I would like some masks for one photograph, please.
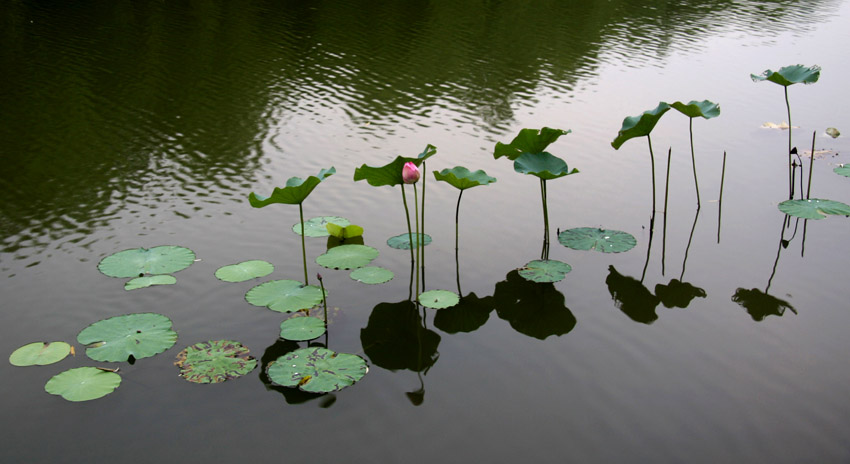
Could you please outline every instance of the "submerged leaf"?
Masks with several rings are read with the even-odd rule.
[[[550,180],[559,178],[568,175],[578,173],[577,169],[570,170],[564,160],[546,152],[536,154],[525,153],[515,159],[514,164],[514,169],[517,173],[533,175],[544,180]]]
[[[756,82],[767,80],[786,87],[790,85],[798,83],[811,84],[817,82],[820,74],[821,68],[817,65],[810,67],[798,64],[790,66],[782,67],[778,71],[766,70],[760,75],[751,74],[752,80]]]
[[[237,341],[223,340],[217,340],[197,343],[182,350],[177,356],[177,361],[173,364],[180,369],[179,375],[188,381],[195,383],[219,383],[242,376],[252,371],[257,365],[257,360],[249,355],[250,350]]]
[[[478,170],[471,173],[466,167],[458,166],[451,169],[444,169],[441,171],[433,171],[436,180],[446,182],[458,189],[463,190],[481,185],[487,185],[496,182],[496,178],[488,176],[484,170]]]
[[[318,287],[311,285],[305,285],[300,282],[292,280],[274,280],[254,287],[246,293],[246,299],[251,305],[265,307],[278,312],[292,312],[313,307],[322,301],[322,290]]]
[[[519,157],[526,154],[536,155],[542,153],[552,143],[556,141],[559,137],[570,133],[570,130],[564,130],[545,127],[539,130],[535,129],[522,129],[516,137],[512,140],[510,144],[497,143],[494,150],[494,160],[503,156],[513,161]]]
[[[15,350],[9,357],[9,361],[12,365],[19,366],[48,365],[55,363],[65,358],[71,351],[71,346],[65,342],[35,342],[23,346]]]
[[[342,226],[348,226],[350,223],[348,219],[336,216],[325,216],[321,217],[314,217],[304,222],[304,235],[307,237],[325,237],[330,236],[326,224],[333,223]],[[292,229],[296,234],[301,235],[301,224],[300,222],[293,225]]]
[[[46,383],[45,389],[48,393],[61,396],[68,401],[81,402],[100,398],[114,391],[121,383],[120,375],[93,367],[80,367],[68,370],[53,377]]]
[[[136,289],[145,288],[156,285],[171,285],[176,284],[177,280],[176,278],[170,275],[157,275],[153,276],[149,276],[137,277],[125,283],[124,289],[128,291]]]
[[[602,229],[598,228],[575,228],[563,231],[558,236],[559,243],[568,248],[579,250],[596,250],[605,253],[616,253],[628,251],[634,247],[637,242],[634,236],[623,231]]]
[[[447,290],[432,290],[421,293],[417,299],[424,307],[435,309],[442,309],[451,307],[457,305],[460,300],[459,296],[455,293]]]
[[[300,204],[304,201],[320,182],[336,172],[334,167],[327,169],[323,169],[315,176],[310,176],[306,179],[302,179],[297,177],[292,177],[288,179],[284,188],[276,187],[270,197],[264,197],[251,192],[249,196],[250,205],[256,208],[261,208],[273,204]]]
[[[309,347],[296,350],[280,357],[269,366],[267,373],[272,382],[287,387],[297,387],[306,392],[323,393],[337,391],[352,385],[364,377],[368,371],[368,367],[364,359],[353,354],[337,353],[325,348],[317,347]]]
[[[623,121],[622,126],[618,133],[617,137],[611,142],[613,148],[618,149],[626,141],[632,138],[643,136],[648,136],[662,116],[672,107],[665,102],[660,102],[655,109],[646,111],[637,116],[626,117]]]
[[[261,260],[250,260],[236,264],[224,266],[218,269],[215,273],[216,278],[226,282],[242,282],[256,278],[263,277],[273,272],[274,266],[269,262]]]
[[[312,340],[322,335],[326,332],[326,322],[316,317],[306,316],[295,316],[283,321],[280,325],[280,337],[287,340],[296,341],[303,341]]]
[[[111,277],[122,278],[139,277],[148,274],[154,275],[175,273],[188,267],[195,261],[196,256],[192,250],[178,246],[159,246],[149,249],[141,248],[125,250],[106,257],[99,262],[98,269],[104,274]]]
[[[836,201],[824,199],[799,199],[795,200],[787,200],[779,203],[778,209],[784,213],[789,215],[806,219],[822,219],[829,215],[842,215],[846,216],[850,215],[850,207],[846,204]]]
[[[519,275],[529,281],[541,283],[548,283],[557,282],[563,279],[567,273],[571,271],[571,265],[555,260],[535,260],[530,262],[524,267],[519,269]]]
[[[80,344],[91,346],[86,350],[87,356],[96,361],[113,362],[121,362],[126,361],[130,358],[139,359],[150,357],[165,351],[170,348],[176,343],[177,333],[171,330],[172,322],[169,318],[160,314],[152,313],[138,313],[112,317],[96,322],[82,330],[78,335],[77,339]]]
[[[333,248],[316,258],[316,262],[323,267],[335,269],[354,269],[368,265],[371,261],[377,257],[379,253],[377,249],[364,245],[355,245],[341,245]]]
[[[407,233],[392,237],[387,240],[387,245],[395,249],[399,249],[408,250],[412,247],[416,247],[418,243],[417,238],[421,237],[423,246],[429,245],[432,241],[431,235],[425,234],[415,234],[411,235]]]

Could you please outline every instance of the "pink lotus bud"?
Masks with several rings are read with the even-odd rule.
[[[415,183],[419,180],[420,176],[420,171],[418,167],[412,162],[405,162],[402,172],[402,178],[405,184],[411,184]]]
[[[322,279],[322,275],[319,273],[317,273],[317,279],[321,281]]]

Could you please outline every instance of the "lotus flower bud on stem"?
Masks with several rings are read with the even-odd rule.
[[[403,167],[402,172],[402,179],[405,184],[413,184],[417,182],[420,178],[420,171],[418,167],[412,162],[406,162]]]

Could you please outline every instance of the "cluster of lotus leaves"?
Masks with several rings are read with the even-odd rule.
[[[778,71],[766,70],[760,75],[751,74],[752,80],[756,82],[765,81],[769,81],[786,87],[798,83],[811,84],[818,81],[821,69],[819,66],[808,67],[800,64],[780,68]]]
[[[273,280],[254,287],[246,293],[246,300],[251,304],[256,306],[265,307],[278,312],[293,312],[314,307],[322,301],[323,297],[322,289],[312,285],[305,285],[299,281],[289,280]],[[327,291],[323,294],[327,296]]]
[[[561,232],[558,236],[559,243],[566,247],[577,250],[594,250],[605,253],[616,253],[628,251],[638,244],[635,237],[628,233],[622,231],[585,227],[570,229]]]
[[[228,340],[215,340],[197,343],[186,348],[179,353],[174,364],[179,368],[179,375],[186,380],[195,383],[219,383],[242,376],[252,371],[257,365],[257,360],[249,355],[250,350],[239,342]]]
[[[334,166],[327,169],[321,169],[319,173],[315,176],[310,176],[306,179],[302,179],[298,177],[292,177],[287,180],[284,188],[277,187],[273,190],[272,195],[268,197],[264,197],[251,192],[249,195],[249,203],[256,208],[261,208],[273,204],[301,204],[318,185],[323,180],[336,172]]]
[[[78,334],[77,341],[81,344],[88,346],[86,353],[92,360],[107,362],[127,362],[130,358],[139,359],[150,357],[165,351],[170,348],[176,343],[177,333],[172,330],[172,321],[165,316],[154,313],[138,313],[117,316],[96,322],[85,328]]]
[[[404,164],[408,162],[413,162],[416,166],[420,166],[427,159],[436,154],[436,148],[429,143],[422,152],[415,157],[407,157],[397,156],[393,161],[386,165],[379,167],[372,167],[364,164],[354,170],[354,181],[366,180],[371,186],[394,186],[403,184],[402,172]]]
[[[842,215],[846,216],[850,215],[850,207],[846,204],[836,201],[823,199],[799,199],[795,200],[787,200],[779,203],[778,209],[784,213],[789,215],[806,219],[822,219],[829,215]]]
[[[9,362],[13,365],[20,366],[49,365],[60,361],[69,355],[71,351],[71,346],[65,342],[57,341],[59,342],[32,342],[17,349],[9,356]]]
[[[506,157],[514,162],[514,170],[519,173],[533,175],[544,180],[550,180],[579,172],[575,169],[570,170],[565,161],[545,151],[547,147],[561,136],[570,133],[570,130],[564,130],[545,127],[539,130],[535,129],[522,129],[516,137],[508,144],[497,142],[494,151],[494,159]]]
[[[269,365],[267,372],[269,379],[276,384],[287,387],[298,387],[301,391],[316,393],[327,393],[337,391],[352,385],[364,377],[368,371],[368,367],[364,359],[353,354],[339,353],[320,347],[309,347],[295,350],[279,358]]]

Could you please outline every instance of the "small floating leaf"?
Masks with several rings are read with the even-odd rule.
[[[559,178],[568,175],[580,172],[574,168],[570,170],[565,161],[558,157],[546,152],[536,154],[526,153],[516,158],[514,162],[514,169],[517,173],[533,175],[544,180],[550,180]]]
[[[340,269],[353,269],[365,266],[378,256],[379,253],[377,249],[364,245],[340,245],[329,250],[325,253],[316,258],[316,262],[322,266],[327,268]]]
[[[850,177],[850,164],[846,164],[838,167],[834,169],[834,172],[838,174],[843,176]]]
[[[459,296],[453,292],[445,290],[430,290],[420,294],[418,300],[423,306],[434,309],[442,309],[451,307],[457,305],[460,300]]]
[[[249,195],[249,201],[252,207],[259,208],[278,203],[285,204],[301,204],[318,185],[322,181],[336,172],[334,166],[327,169],[321,169],[319,173],[315,176],[310,176],[306,179],[302,179],[297,177],[292,177],[288,179],[284,188],[276,187],[270,197],[264,197],[251,192]]]
[[[832,200],[820,199],[799,199],[795,200],[787,200],[779,203],[778,207],[780,211],[789,215],[806,219],[822,219],[829,215],[842,215],[846,216],[850,215],[850,207],[846,204]]]
[[[121,383],[120,375],[93,367],[72,368],[53,377],[45,384],[45,389],[48,393],[61,396],[68,401],[77,402],[86,401],[100,398],[114,391]]]
[[[35,342],[23,346],[15,350],[9,357],[9,361],[12,365],[19,366],[48,365],[55,363],[65,358],[71,351],[71,346],[65,342]]]
[[[488,176],[485,171],[479,170],[471,172],[466,167],[458,166],[451,169],[443,169],[441,172],[433,171],[436,180],[446,182],[458,189],[463,190],[481,185],[487,185],[496,182],[496,178]]]
[[[250,260],[236,264],[224,266],[220,268],[215,272],[215,276],[219,279],[226,282],[242,282],[256,278],[263,277],[273,272],[274,267],[271,263],[261,260]]]
[[[826,134],[833,138],[836,138],[840,136],[840,131],[834,127],[830,127],[825,130]]]
[[[159,246],[149,249],[141,248],[125,250],[106,257],[98,263],[98,269],[104,274],[111,277],[122,278],[138,277],[147,274],[155,275],[175,273],[188,267],[195,261],[196,255],[189,249],[178,246]]]
[[[117,316],[96,322],[82,330],[77,338],[79,343],[85,345],[93,345],[86,349],[87,356],[96,361],[113,362],[120,362],[127,361],[131,356],[136,359],[151,357],[167,350],[176,343],[177,333],[171,330],[172,324],[171,320],[161,314],[151,313],[139,313]]]
[[[413,235],[405,233],[397,236],[392,237],[387,240],[387,245],[395,249],[409,250],[411,247],[411,241],[413,242],[412,246],[416,247],[418,242],[417,238],[422,237],[423,246],[426,246],[432,242],[431,236],[427,234],[418,234],[414,233]]]
[[[381,267],[373,266],[367,266],[355,270],[351,272],[350,277],[355,280],[367,284],[380,284],[385,283],[393,279],[394,275],[393,271]]]
[[[540,283],[549,282],[557,282],[563,279],[567,273],[571,271],[571,265],[555,260],[535,260],[530,262],[524,267],[519,269],[519,275],[527,280]]]
[[[790,66],[782,67],[778,71],[766,70],[760,75],[751,74],[752,80],[756,82],[767,80],[786,87],[790,85],[798,83],[811,84],[818,81],[821,68],[818,66],[807,67],[799,64]]]
[[[319,347],[311,347],[296,350],[280,357],[270,365],[267,372],[270,379],[276,384],[288,387],[297,387],[305,392],[324,393],[337,391],[354,384],[366,375],[368,367],[365,361],[360,357],[352,354],[338,353]]]
[[[330,235],[327,229],[327,224],[332,223],[342,226],[348,226],[350,223],[348,219],[336,216],[325,216],[321,217],[314,217],[304,222],[304,235],[308,237],[326,237]],[[301,223],[299,222],[292,226],[292,231],[301,236]]]
[[[364,229],[357,225],[350,225],[344,226],[333,223],[328,223],[326,226],[327,231],[332,236],[343,240],[362,236]]]
[[[247,292],[246,299],[251,305],[265,307],[278,312],[292,312],[313,307],[322,301],[322,290],[318,287],[311,285],[306,286],[300,282],[292,280],[274,280],[254,287]]]
[[[576,228],[563,231],[558,235],[558,242],[568,248],[579,250],[596,250],[605,253],[616,253],[628,251],[634,247],[637,243],[635,237],[623,231],[602,229],[598,228]]]
[[[303,341],[312,340],[322,335],[326,332],[326,326],[325,321],[316,317],[306,316],[295,316],[283,321],[280,325],[280,337],[287,340],[298,341]]]
[[[177,356],[177,361],[173,364],[179,368],[179,375],[188,381],[195,383],[219,383],[242,376],[252,371],[257,365],[257,360],[249,355],[250,350],[238,342],[227,340],[217,340],[197,343],[184,349]]]
[[[156,285],[171,285],[176,284],[177,280],[176,278],[170,275],[156,275],[150,276],[137,277],[125,283],[124,287],[126,291],[137,289],[144,288]]]

